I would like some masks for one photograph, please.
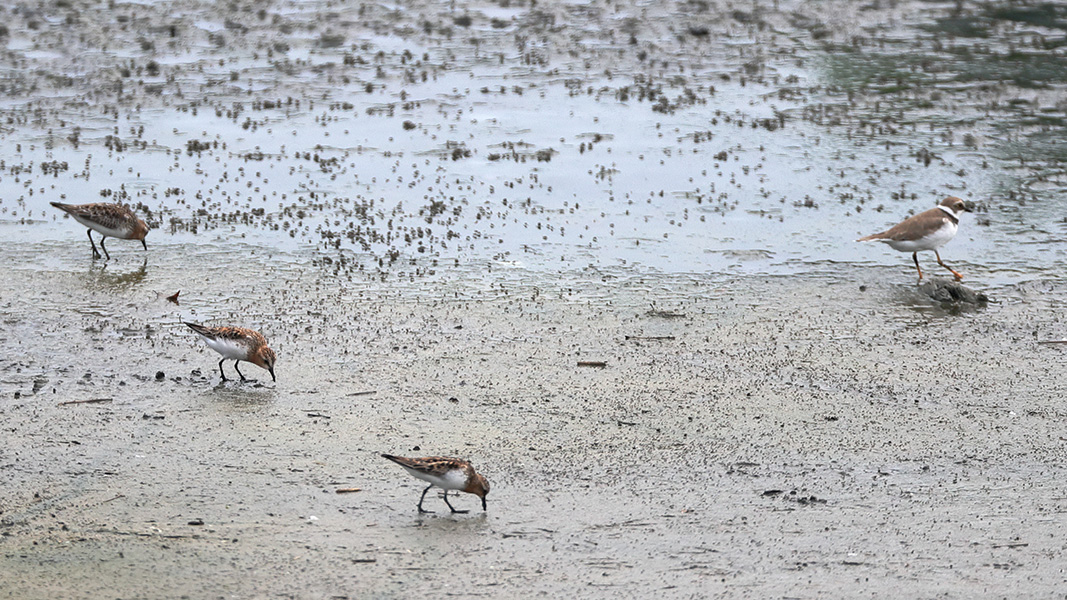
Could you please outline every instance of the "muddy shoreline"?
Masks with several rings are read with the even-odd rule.
[[[2,342],[11,357],[32,331],[39,349],[4,368],[5,491],[2,524],[5,597],[263,597],[354,597],[457,593],[500,597],[523,593],[601,595],[854,596],[892,587],[912,594],[1042,595],[1059,588],[1063,461],[1062,352],[1037,342],[1067,336],[1054,308],[1063,304],[1067,290],[1051,282],[999,289],[987,309],[952,315],[930,300],[898,272],[877,269],[825,277],[590,276],[572,272],[557,282],[500,286],[497,279],[476,273],[378,298],[359,286],[296,269],[269,282],[257,276],[280,257],[265,252],[221,286],[185,290],[179,308],[163,298],[183,253],[156,252],[140,282],[97,292],[141,317],[104,313],[83,290],[131,265],[112,263],[106,276],[73,257],[42,286],[40,265],[20,263],[3,301],[9,320],[26,324]],[[267,308],[259,325],[279,351],[278,384],[219,384],[213,355],[178,326],[178,313],[221,321],[240,313],[253,320],[256,306]],[[376,455],[381,452],[458,454],[470,458],[493,484],[487,513],[416,515],[419,485]],[[235,284],[256,294],[230,299],[221,313],[217,299]],[[53,310],[63,310],[63,327],[39,328]],[[579,361],[605,361],[605,368],[578,367]],[[468,496],[455,502],[472,509],[478,501]]]

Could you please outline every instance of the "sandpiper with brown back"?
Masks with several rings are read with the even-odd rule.
[[[102,234],[100,246],[109,261],[110,257],[104,243],[105,237],[113,237],[121,239],[135,239],[141,241],[145,250],[147,250],[145,236],[149,230],[147,224],[128,208],[122,205],[107,203],[93,203],[77,205],[73,205],[56,202],[50,202],[53,206],[66,212],[77,221],[88,228],[87,232],[92,246],[93,258],[99,258],[100,254],[97,250],[91,234],[93,230]]]

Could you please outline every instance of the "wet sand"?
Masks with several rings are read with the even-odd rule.
[[[993,290],[995,302],[983,310],[947,311],[924,297],[900,270],[874,269],[824,276],[721,278],[701,276],[649,277],[618,272],[561,272],[555,283],[526,284],[523,271],[467,272],[381,292],[376,285],[335,279],[316,269],[277,268],[296,261],[263,249],[234,267],[213,263],[214,253],[156,247],[141,273],[140,255],[127,248],[103,270],[76,256],[50,269],[37,257],[60,254],[60,247],[38,246],[19,252],[2,300],[6,316],[5,356],[34,347],[4,368],[3,588],[5,597],[330,597],[484,595],[803,597],[854,597],[894,589],[909,595],[1042,596],[1062,588],[1063,510],[1063,352],[1038,341],[1067,336],[1060,314],[1067,290],[1046,282]],[[219,383],[216,357],[178,323],[179,313],[222,323],[241,315],[263,330],[279,353],[278,384],[250,365],[243,369],[260,383]],[[471,514],[449,516],[438,496],[427,495],[428,516],[415,513],[422,485],[377,455],[457,454],[469,458],[493,483],[485,514],[472,495],[452,500]],[[168,303],[178,265],[191,261],[204,271],[203,284],[182,291],[180,307]],[[580,361],[604,361],[604,368],[578,367]]]

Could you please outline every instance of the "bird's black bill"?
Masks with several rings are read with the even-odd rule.
[[[275,374],[273,369],[270,369],[269,372],[270,373],[272,377],[272,381],[276,382],[276,379]]]
[[[145,251],[147,251],[147,245],[145,240],[143,239],[141,240]]]
[[[485,497],[482,497],[483,512],[487,510],[487,505]]]

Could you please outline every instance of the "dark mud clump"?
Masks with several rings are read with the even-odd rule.
[[[960,306],[967,305],[980,308],[986,306],[989,301],[987,294],[974,290],[954,281],[926,279],[920,285],[920,290],[927,295],[944,306]]]

